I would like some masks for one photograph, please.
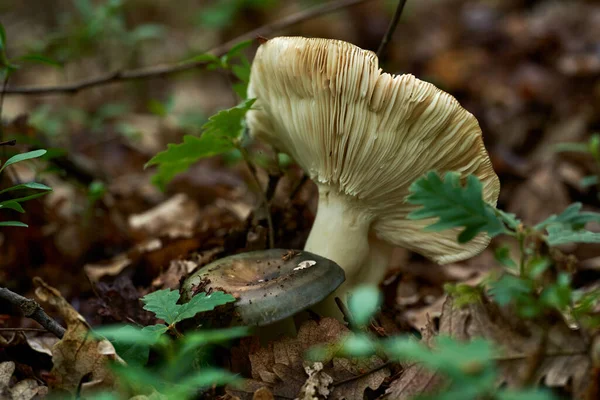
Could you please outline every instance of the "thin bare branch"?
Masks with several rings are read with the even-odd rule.
[[[390,41],[395,31],[400,19],[404,9],[407,0],[399,0],[399,2],[392,19],[382,40],[376,53],[379,59],[381,58],[385,49],[385,48]]]
[[[46,314],[42,307],[35,301],[24,297],[18,294],[17,294],[6,288],[0,287],[0,299],[3,299],[15,306],[21,311],[23,315],[36,321],[48,331],[52,333],[59,338],[62,339],[66,331],[60,324]]]
[[[174,63],[130,70],[112,72],[96,77],[64,85],[43,87],[23,87],[7,88],[1,92],[7,95],[21,94],[26,95],[73,94],[88,88],[119,82],[153,78],[174,74],[206,66],[207,62],[200,61]],[[288,16],[248,32],[238,37],[216,47],[206,52],[217,56],[223,55],[237,43],[270,34],[301,22],[345,8],[374,0],[338,0],[316,6]]]

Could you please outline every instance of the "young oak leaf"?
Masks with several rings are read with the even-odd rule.
[[[235,140],[239,138],[244,130],[243,121],[246,114],[256,99],[249,99],[234,107],[221,111],[210,117],[208,121],[202,128],[202,135],[198,137],[189,135],[185,136],[181,144],[169,144],[166,150],[159,153],[146,163],[145,167],[158,165],[158,172],[153,178],[153,182],[163,189],[173,178],[177,174],[186,170],[200,159],[222,154],[235,148]]]
[[[208,295],[205,293],[199,293],[193,297],[188,303],[182,304],[176,304],[180,297],[179,292],[175,290],[165,289],[148,294],[141,299],[145,304],[144,309],[155,313],[156,317],[165,321],[166,324],[171,325],[193,317],[198,313],[212,310],[216,307],[222,305],[235,301],[234,296],[218,291],[214,292]]]
[[[424,229],[431,231],[438,231],[460,227],[464,228],[458,236],[459,243],[465,243],[471,240],[481,232],[486,232],[491,238],[507,231],[501,218],[497,216],[494,208],[483,200],[482,184],[475,176],[469,175],[464,186],[460,183],[460,174],[456,172],[447,172],[442,179],[436,172],[432,171],[413,183],[410,188],[410,195],[405,200],[410,204],[423,206],[407,215],[409,219],[437,218],[437,221]]]

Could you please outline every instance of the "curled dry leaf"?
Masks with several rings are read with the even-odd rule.
[[[48,381],[50,389],[62,393],[66,392],[74,394],[81,388],[81,392],[85,394],[93,390],[106,389],[114,389],[117,381],[107,366],[109,361],[123,362],[115,351],[111,343],[106,340],[96,341],[90,334],[90,327],[82,316],[63,298],[58,290],[50,286],[39,278],[35,278],[34,283],[36,287],[36,296],[43,302],[53,305],[67,324],[67,330],[63,338],[53,346],[52,351],[53,366]]]
[[[45,396],[48,392],[48,387],[41,385],[34,379],[25,379],[15,383],[12,387],[10,386],[12,376],[15,370],[15,363],[11,361],[0,363],[0,398],[7,400],[30,400],[38,396]]]
[[[315,345],[336,342],[349,333],[349,329],[336,319],[324,318],[318,322],[314,321],[308,321],[302,325],[296,338],[284,338],[274,342],[265,347],[251,350],[249,355],[251,366],[251,374],[253,379],[247,380],[242,388],[226,388],[229,395],[250,400],[254,392],[262,387],[268,387],[276,400],[295,399],[302,395],[306,395],[306,390],[302,391],[317,383],[324,389],[328,380],[325,375],[330,377],[334,380],[328,384],[330,393],[327,398],[335,400],[363,400],[366,388],[376,390],[390,374],[389,370],[384,367],[384,361],[376,356],[366,360],[353,360],[338,358],[334,358],[324,363],[323,368],[312,375],[306,370],[307,367],[315,368],[315,366],[304,361],[303,357],[306,351]],[[312,397],[299,397],[303,400]],[[320,377],[313,377],[316,373]]]

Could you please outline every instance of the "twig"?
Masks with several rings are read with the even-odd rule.
[[[11,140],[0,142],[0,146],[15,146],[16,144],[16,139],[13,139]]]
[[[250,172],[255,184],[258,188],[259,195],[266,214],[267,223],[268,227],[268,232],[269,248],[272,249],[274,248],[274,231],[272,219],[270,209],[270,203],[266,196],[258,179],[257,171],[255,167],[252,163],[249,155],[246,149],[241,146],[238,146],[238,149],[242,155],[246,165]]]
[[[174,64],[162,65],[108,73],[104,75],[65,85],[42,87],[20,87],[3,89],[2,93],[9,94],[42,95],[62,93],[73,94],[88,88],[117,82],[153,78],[183,72],[204,66],[208,63],[204,61],[188,61]],[[290,15],[274,22],[255,29],[212,49],[207,52],[216,56],[225,55],[229,49],[239,42],[270,34],[301,22],[345,8],[372,0],[337,0]]]
[[[382,40],[376,53],[377,57],[381,59],[383,52],[385,48],[390,41],[395,31],[404,9],[405,3],[406,5],[407,0],[399,0],[399,2],[393,17]]]
[[[35,301],[24,297],[13,292],[6,288],[0,287],[0,298],[9,302],[20,309],[24,316],[32,319],[36,321],[48,331],[52,333],[60,339],[63,337],[66,331],[63,327],[45,313],[42,307]]]
[[[24,328],[26,327],[18,328],[4,327],[0,327],[0,332],[47,332],[47,330],[42,328]]]

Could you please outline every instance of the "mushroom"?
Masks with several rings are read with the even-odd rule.
[[[251,135],[290,155],[318,186],[319,198],[317,215],[304,250],[332,259],[343,268],[346,274],[346,281],[334,294],[344,299],[345,292],[359,282],[377,284],[383,279],[393,247],[402,247],[416,252],[438,263],[447,263],[466,259],[482,251],[490,241],[483,233],[467,244],[456,243],[457,231],[428,232],[423,230],[432,220],[407,220],[407,215],[417,207],[405,202],[411,183],[432,169],[438,172],[459,171],[463,177],[473,173],[483,182],[484,200],[495,206],[499,192],[499,183],[483,143],[481,130],[475,117],[459,105],[456,99],[432,85],[409,75],[394,75],[382,72],[375,54],[343,41],[300,37],[278,37],[267,41],[259,47],[252,65],[248,95],[257,99],[247,116],[247,124]],[[326,314],[340,316],[331,296],[323,309]]]
[[[295,314],[320,302],[337,288],[345,279],[343,270],[332,261],[305,251],[273,249],[243,253],[223,258],[204,266],[185,280],[181,288],[183,301],[188,301],[199,291],[221,290],[237,297],[230,325],[240,325],[260,327],[269,326],[261,331],[268,334],[295,333],[295,327],[291,318]]]

